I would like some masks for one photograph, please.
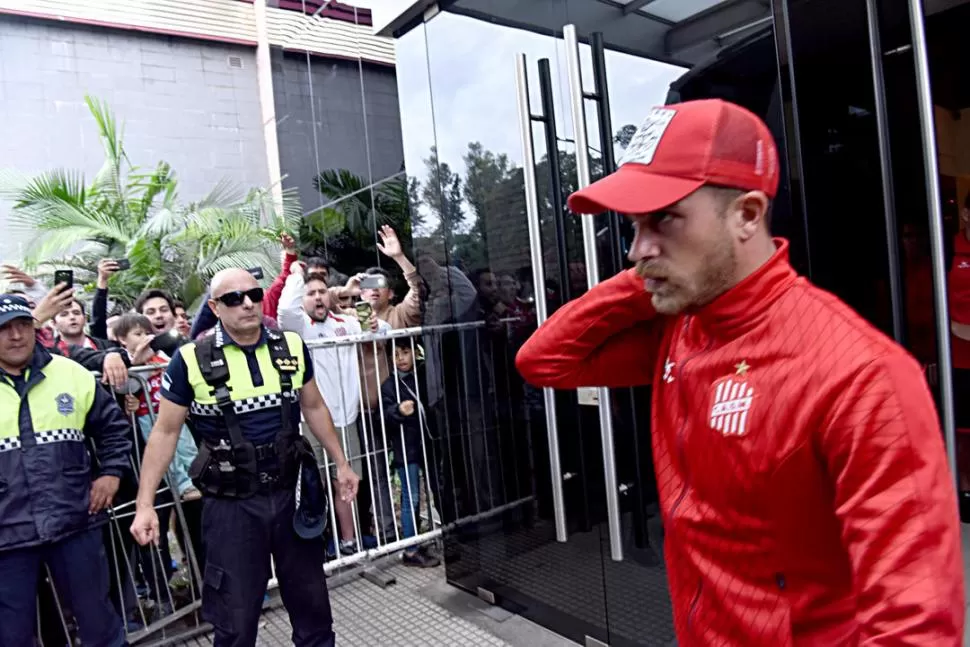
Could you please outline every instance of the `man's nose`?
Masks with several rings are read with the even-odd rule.
[[[661,250],[658,239],[645,227],[638,227],[628,254],[628,258],[631,262],[635,262],[652,259],[660,256]]]

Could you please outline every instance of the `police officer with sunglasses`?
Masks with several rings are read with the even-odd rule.
[[[312,451],[299,433],[301,412],[310,430],[338,466],[336,495],[349,502],[356,496],[359,479],[344,457],[328,410],[314,379],[309,351],[298,335],[264,327],[260,305],[264,294],[252,275],[241,268],[221,271],[212,280],[209,304],[219,321],[212,336],[181,347],[172,359],[164,377],[158,417],[145,451],[132,534],[142,546],[158,539],[160,530],[153,504],[155,491],[172,458],[183,422],[190,417],[201,439],[199,456],[190,473],[204,496],[203,521],[205,560],[202,614],[214,627],[216,647],[254,646],[272,555],[283,600],[293,626],[293,642],[300,647],[323,647],[335,644],[324,568],[325,550],[322,534],[327,511]]]

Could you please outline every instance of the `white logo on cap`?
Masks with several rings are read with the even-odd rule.
[[[650,164],[654,157],[657,147],[676,113],[674,109],[660,107],[652,109],[632,138],[619,165],[629,163]]]

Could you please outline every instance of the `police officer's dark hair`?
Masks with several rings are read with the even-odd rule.
[[[312,281],[316,281],[324,283],[324,285],[329,287],[328,280],[328,276],[320,272],[311,272],[306,278],[305,283],[308,284]]]
[[[175,302],[171,294],[164,290],[160,289],[150,289],[142,292],[136,300],[133,308],[135,312],[142,314],[145,303],[149,300],[157,298],[161,298],[165,300],[169,306],[174,315],[175,306]]]
[[[392,278],[390,272],[382,268],[378,267],[369,267],[364,273],[368,275],[380,275],[385,277],[389,283]]]
[[[331,265],[325,258],[321,257],[310,257],[306,259],[305,264],[307,268],[326,268],[328,272],[331,270]]]
[[[112,330],[116,338],[121,339],[128,335],[134,330],[140,328],[148,334],[153,334],[153,327],[150,321],[146,316],[135,313],[122,314],[112,325]]]

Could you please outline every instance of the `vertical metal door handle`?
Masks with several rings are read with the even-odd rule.
[[[542,325],[548,316],[539,214],[534,145],[532,135],[532,123],[525,55],[520,53],[516,58],[516,84],[519,121],[523,150],[523,174],[534,289],[534,295],[538,325]],[[564,543],[567,539],[563,489],[563,479],[560,462],[557,419],[553,388],[543,388],[543,393],[549,451],[554,519],[557,541]]]
[[[947,301],[943,222],[933,103],[930,84],[930,75],[925,30],[923,0],[908,0],[924,158],[924,171],[928,203],[934,302],[935,307],[939,371],[939,385],[941,398],[943,427],[948,463],[955,480],[957,472],[954,403],[950,339],[949,309]]]
[[[566,59],[576,150],[578,188],[583,189],[591,183],[588,136],[586,125],[578,37],[575,25],[566,25],[563,30],[566,47]],[[615,561],[623,561],[623,552],[616,470],[610,393],[608,389],[600,388],[599,412],[611,557]],[[582,227],[587,279],[590,289],[599,282],[599,264],[594,217],[585,214],[582,218]],[[602,145],[612,145],[608,142]]]

